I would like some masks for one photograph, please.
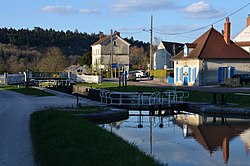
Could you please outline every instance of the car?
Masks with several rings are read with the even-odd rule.
[[[133,70],[135,71],[131,71],[135,73],[136,78],[146,77],[147,75],[145,71],[146,70]]]
[[[131,71],[127,72],[127,76],[126,77],[128,82],[130,80],[135,81],[136,79],[136,77],[135,72]],[[124,78],[124,74],[123,72],[120,76],[120,79],[123,80]]]

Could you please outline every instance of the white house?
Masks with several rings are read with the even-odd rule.
[[[236,44],[244,49],[249,52],[250,52],[250,13],[247,18],[246,28],[245,28],[238,34],[237,34],[233,40],[235,43]]]
[[[164,66],[168,68],[173,68],[173,63],[171,59],[174,55],[178,54],[183,48],[184,44],[173,42],[160,41],[162,42],[158,45],[157,50],[154,54],[153,59],[153,65],[155,70],[162,69],[164,69]]]
[[[240,74],[249,73],[250,69],[250,54],[245,50],[238,46],[232,41],[230,39],[230,25],[229,18],[227,18],[224,27],[224,35],[212,27],[192,43],[185,43],[184,50],[171,59],[174,61],[174,81],[176,85],[217,85],[223,82],[225,78],[229,78],[236,74]]]
[[[108,70],[113,63],[113,66],[123,66],[127,71],[129,67],[129,48],[130,44],[120,37],[120,33],[119,32],[115,32],[115,34],[111,36],[111,35],[104,36],[99,39],[98,41],[91,45],[92,49],[92,65],[93,69],[100,70],[98,69]]]

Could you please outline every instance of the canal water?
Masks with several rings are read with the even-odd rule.
[[[152,156],[156,159],[164,163],[175,166],[181,165],[182,166],[190,166],[197,165],[209,166],[216,165],[243,166],[250,165],[250,117],[222,117],[207,115],[201,115],[185,112],[174,115],[165,115],[164,111],[158,112],[153,116],[149,116],[149,111],[130,111],[129,119],[123,121],[106,124],[101,125],[102,127],[111,132],[136,145],[141,150]]]

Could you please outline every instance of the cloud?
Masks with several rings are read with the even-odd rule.
[[[82,14],[96,14],[101,13],[95,10],[81,9],[79,9],[78,12]]]
[[[67,14],[75,13],[74,12],[74,8],[73,10],[72,6],[45,6],[47,7],[43,7],[41,10],[42,12],[51,13]]]
[[[99,13],[98,11],[94,10],[82,9],[84,8],[80,9],[75,9],[71,6],[48,6],[44,7],[40,10],[43,12],[50,13],[65,14],[75,14],[73,13],[80,14],[95,14]]]
[[[189,6],[187,6],[184,10],[185,13],[187,13],[189,18],[207,19],[211,18],[215,18],[220,17],[225,15],[225,13],[224,11],[220,11],[214,8],[208,3],[204,1],[199,1],[201,2],[194,3]]]
[[[161,10],[172,9],[176,7],[174,1],[172,0],[120,0],[110,6],[111,10],[119,12],[132,12],[139,11],[143,12],[148,11],[152,11]]]

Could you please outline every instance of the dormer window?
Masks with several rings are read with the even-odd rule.
[[[189,53],[189,49],[186,44],[185,46],[184,44],[184,57],[187,57]]]
[[[118,46],[117,40],[114,40],[113,42],[113,46]]]

